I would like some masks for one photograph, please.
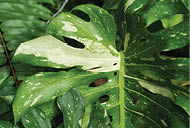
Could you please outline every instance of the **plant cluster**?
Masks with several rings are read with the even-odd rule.
[[[59,0],[0,0],[0,76],[0,128],[99,128],[189,128],[189,57],[188,53],[189,41],[189,1],[185,0],[114,0],[94,1],[86,0],[82,1],[68,0],[63,1]],[[63,3],[65,4],[61,13],[55,16],[55,14],[61,7]]]

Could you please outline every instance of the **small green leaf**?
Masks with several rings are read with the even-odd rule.
[[[2,99],[0,99],[0,104],[1,108],[0,111],[0,115],[2,115],[11,110],[10,106]]]
[[[9,95],[5,96],[0,96],[1,99],[5,101],[8,105],[12,105],[14,99],[14,95]]]
[[[58,106],[61,110],[63,113],[64,123],[64,127],[76,128],[80,128],[82,124],[82,119],[84,115],[85,105],[85,101],[83,97],[79,91],[73,88],[74,89],[72,89],[65,94],[61,96],[58,97],[57,102]]]
[[[146,24],[146,26],[148,26],[154,22],[160,19],[162,19],[168,16],[170,16],[176,14],[182,14],[187,13],[187,11],[183,4],[182,4],[181,0],[177,0],[173,1],[169,0],[161,0],[157,2],[142,16],[143,21],[144,20]]]
[[[42,111],[43,109],[43,111],[47,117],[51,120],[58,114],[60,113],[59,109],[56,104],[54,100],[51,101],[40,105],[39,106],[39,107]]]
[[[16,87],[14,87],[14,80],[12,76],[9,76],[0,86],[0,96],[14,95],[16,92]]]
[[[184,15],[182,14],[175,14],[177,15],[170,16],[161,20],[164,28],[168,28],[174,26],[178,24],[184,20]]]
[[[100,104],[101,103],[97,102],[93,104],[93,109],[94,109],[91,114],[90,119],[90,121],[88,127],[91,128],[97,127],[98,128],[111,128],[110,119],[106,111]]]
[[[35,108],[31,108],[29,112],[25,114],[22,118],[22,124],[23,124],[25,128],[51,128],[51,123],[49,119],[42,110],[36,107]]]

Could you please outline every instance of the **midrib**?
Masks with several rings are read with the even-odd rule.
[[[119,78],[119,97],[120,111],[120,126],[121,128],[125,128],[125,112],[124,107],[125,106],[124,102],[125,104],[124,99],[124,92],[125,94],[124,89],[124,56],[123,52],[120,52],[120,63]]]

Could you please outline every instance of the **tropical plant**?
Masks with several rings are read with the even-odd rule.
[[[2,22],[0,27],[3,32],[1,39],[3,46],[0,46],[0,55],[1,59],[0,74],[0,127],[50,128],[55,127],[59,128],[63,127],[68,128],[143,128],[188,128],[189,108],[189,92],[188,88],[189,84],[189,57],[177,53],[187,48],[189,44],[189,3],[184,0],[168,1],[170,0],[150,0],[138,1],[133,0],[105,1],[103,8],[90,4],[73,5],[73,9],[66,7],[65,11],[54,18],[52,12],[52,8],[61,6],[60,1],[55,3],[53,0],[43,0],[33,1],[17,0],[14,2],[10,0],[0,0],[0,21]],[[4,50],[12,52],[4,55]],[[9,64],[7,67],[6,59],[7,55]],[[17,89],[12,85],[16,82]],[[10,72],[9,67],[10,66],[12,76],[9,76]]]

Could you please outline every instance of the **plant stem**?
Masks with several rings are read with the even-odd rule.
[[[124,56],[123,52],[120,52],[120,63],[119,78],[119,91],[120,97],[119,95],[120,109],[120,126],[121,128],[125,128],[125,112],[124,108],[125,106],[124,93],[125,95],[124,88]]]
[[[70,0],[65,0],[62,5],[60,9],[52,16],[52,18],[56,17],[59,13],[61,13],[65,6],[68,2]],[[50,20],[49,21],[48,19],[47,24],[49,24]]]
[[[13,64],[11,62],[10,55],[9,57],[8,49],[7,48],[4,40],[1,32],[0,33],[0,37],[5,53],[5,54],[10,66],[11,72],[12,75],[15,83],[15,86],[18,87],[19,83],[17,78],[16,75]]]

